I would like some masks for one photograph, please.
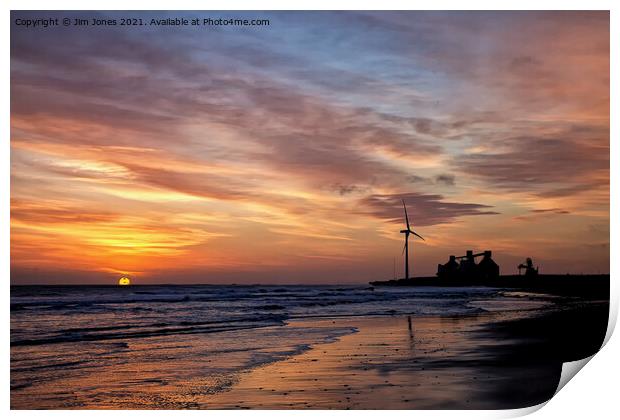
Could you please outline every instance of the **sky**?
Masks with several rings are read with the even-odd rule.
[[[411,242],[411,275],[431,275],[452,255],[491,250],[503,274],[514,274],[526,257],[532,257],[542,273],[609,273],[609,12],[180,12],[12,12],[11,38],[11,284],[43,283],[112,284],[126,274],[136,283],[362,283],[404,275],[402,199],[406,202],[414,230],[426,239]],[[148,24],[139,27],[108,26],[28,28],[14,24],[17,18],[66,17],[91,18],[140,17]],[[156,27],[148,25],[151,18],[180,17],[269,19],[269,26]]]

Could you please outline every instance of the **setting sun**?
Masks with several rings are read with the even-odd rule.
[[[131,283],[130,279],[127,277],[123,277],[119,279],[118,284],[120,286],[129,286]]]

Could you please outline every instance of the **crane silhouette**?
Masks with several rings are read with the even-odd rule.
[[[407,228],[399,232],[405,234],[405,244],[403,250],[404,255],[405,253],[405,279],[408,280],[409,278],[409,245],[408,243],[409,239],[409,235],[412,234],[418,237],[423,240],[425,239],[411,229],[409,221],[406,206],[404,199],[402,201],[405,215],[405,219]]]

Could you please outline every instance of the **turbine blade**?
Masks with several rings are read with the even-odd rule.
[[[403,205],[406,219],[407,229],[408,230],[410,230],[410,226],[407,213],[406,206],[403,198],[402,200]]]
[[[415,232],[412,231],[413,234],[423,240],[425,240],[424,238]]]
[[[405,246],[403,248],[401,255],[404,255],[406,247],[406,243]]]

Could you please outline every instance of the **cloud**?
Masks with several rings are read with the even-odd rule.
[[[547,208],[545,209],[534,209],[530,210],[530,214],[526,215],[516,216],[512,220],[527,221],[534,221],[538,220],[542,218],[548,218],[553,217],[559,215],[567,215],[572,213],[567,210],[560,208]]]
[[[351,185],[335,184],[330,186],[330,190],[331,189],[335,191],[341,196],[346,196],[352,194],[358,194],[365,193],[369,191],[369,187],[360,186],[352,184]]]
[[[420,183],[429,182],[429,180],[428,178],[416,175],[410,175],[406,177],[407,181],[408,181],[412,183]]]
[[[465,216],[498,215],[498,212],[491,210],[492,206],[470,203],[462,203],[445,201],[443,196],[435,194],[403,193],[404,194],[372,195],[359,200],[360,205],[367,213],[379,218],[392,222],[403,222],[403,214],[402,199],[407,204],[410,220],[415,226],[428,226],[452,222],[456,219]]]
[[[122,163],[135,178],[135,182],[142,183],[194,196],[222,200],[232,200],[250,196],[248,192],[243,192],[243,187],[241,181],[236,181],[237,185],[231,182],[231,180],[216,174],[210,174],[206,173],[202,174],[186,172],[181,169],[176,171],[169,170],[144,166],[138,164]]]
[[[49,203],[43,204],[39,202],[11,199],[11,219],[27,223],[42,223],[46,224],[61,223],[89,223],[108,222],[116,220],[120,215],[111,213],[72,207],[58,203]]]
[[[454,186],[456,177],[452,174],[443,173],[432,177],[424,177],[416,175],[407,175],[406,180],[412,183],[420,184],[435,185]]]
[[[435,180],[437,183],[446,185],[451,186],[455,185],[455,176],[450,174],[441,174],[437,176],[436,175]]]
[[[512,191],[525,191],[542,197],[547,196],[561,197],[568,196],[595,188],[607,188],[609,172],[609,135],[608,128],[601,126],[582,125],[565,129],[556,134],[522,135],[504,138],[500,141],[491,142],[488,152],[459,155],[453,163],[457,168],[471,176],[483,179],[495,187]],[[498,151],[493,151],[495,144]]]
[[[13,124],[24,137],[30,137],[33,125],[37,126],[38,136],[45,136],[48,141],[82,144],[109,145],[112,134],[116,145],[143,146],[193,150],[197,143],[214,157],[219,153],[226,159],[243,159],[262,162],[278,170],[304,178],[319,188],[328,181],[345,184],[387,182],[403,176],[403,170],[372,159],[373,150],[380,148],[399,155],[422,157],[438,155],[442,149],[417,137],[399,124],[394,124],[389,115],[359,107],[342,106],[327,102],[314,92],[303,92],[284,83],[252,72],[242,76],[199,62],[193,53],[175,49],[170,57],[170,41],[159,48],[150,40],[114,33],[109,35],[111,44],[119,43],[119,49],[103,47],[93,38],[82,38],[74,50],[59,41],[77,43],[65,35],[51,43],[46,54],[37,48],[36,39],[24,37],[14,41],[13,62],[17,64],[12,79],[12,106]],[[183,135],[187,128],[198,124],[212,131],[226,131],[235,141],[224,142],[213,135],[198,142]],[[422,127],[431,124],[427,119],[414,119],[413,126]],[[75,53],[76,67],[67,67],[66,63]],[[89,47],[98,51],[97,55],[79,53]],[[47,68],[46,74],[30,70],[34,66]],[[120,64],[131,71],[110,71]],[[40,90],[54,93],[41,97]],[[139,51],[137,55],[130,54],[129,49]],[[261,145],[253,150],[248,144]]]
[[[546,213],[563,214],[567,214],[571,213],[567,210],[562,209],[558,208],[552,208],[550,209],[535,209],[529,210],[533,213]]]

